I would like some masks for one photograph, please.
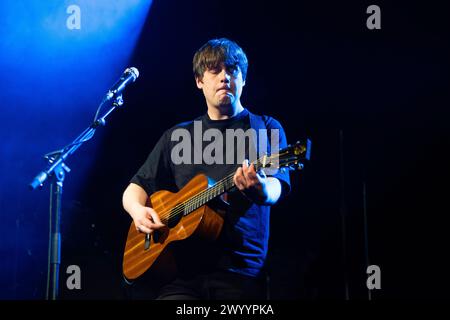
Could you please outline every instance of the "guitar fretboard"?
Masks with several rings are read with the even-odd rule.
[[[214,184],[214,185],[202,191],[188,200],[183,203],[178,205],[183,213],[183,217],[204,205],[213,199],[232,189],[235,185],[233,180],[234,172],[233,172]],[[262,168],[261,158],[252,163],[255,167],[256,172],[261,166]]]
[[[221,195],[234,187],[233,178],[234,174],[230,175],[214,184],[214,185],[201,192],[193,197],[182,204],[184,206],[183,215],[187,215],[205,204],[215,198]]]

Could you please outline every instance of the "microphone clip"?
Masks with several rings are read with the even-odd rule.
[[[124,103],[122,94],[121,94],[117,96],[114,100],[112,104],[113,106],[117,107],[121,107]]]

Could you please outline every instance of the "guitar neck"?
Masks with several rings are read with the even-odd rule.
[[[217,182],[212,186],[198,193],[184,203],[184,214],[182,215],[187,215],[191,212],[204,205],[210,201],[218,197],[224,193],[232,189],[235,185],[233,179],[235,172],[233,172]],[[255,170],[257,170],[262,166],[259,160],[251,163],[255,166]]]
[[[186,215],[209,202],[210,201],[218,197],[224,193],[232,189],[235,185],[233,179],[234,173],[227,176],[216,183],[212,186],[198,193],[184,203],[184,215]]]

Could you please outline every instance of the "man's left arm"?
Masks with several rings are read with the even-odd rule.
[[[279,199],[282,192],[281,182],[275,177],[266,177],[263,171],[257,173],[253,164],[249,166],[248,160],[244,160],[243,165],[236,170],[233,180],[237,188],[253,201],[260,205],[274,205]]]

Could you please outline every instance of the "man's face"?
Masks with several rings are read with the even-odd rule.
[[[229,105],[233,105],[237,102],[239,102],[243,86],[246,84],[242,77],[242,72],[238,66],[226,67],[222,64],[221,66],[215,69],[210,69],[205,71],[202,79],[196,78],[197,87],[203,91],[208,107],[219,107]]]

